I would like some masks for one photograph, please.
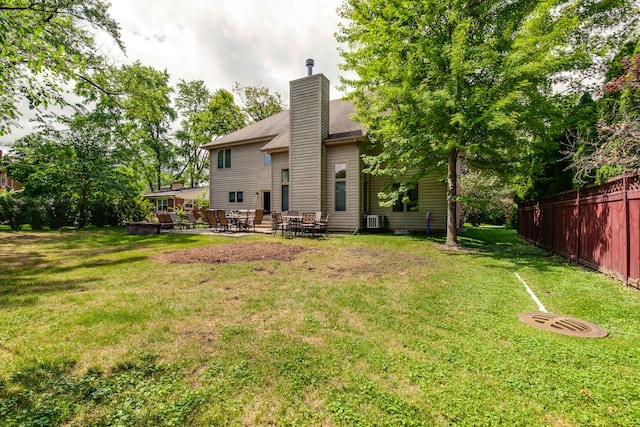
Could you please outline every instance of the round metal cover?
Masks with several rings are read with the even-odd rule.
[[[608,334],[606,330],[592,323],[579,319],[552,313],[534,312],[525,312],[518,315],[519,320],[526,324],[533,326],[540,329],[554,332],[570,336],[574,336],[588,338],[599,338],[606,337]]]

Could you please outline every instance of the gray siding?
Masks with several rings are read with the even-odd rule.
[[[329,228],[333,230],[352,231],[356,230],[360,224],[360,219],[362,210],[360,202],[360,194],[359,192],[361,179],[359,149],[357,144],[335,146],[327,148],[327,163],[326,168],[328,188],[327,194],[328,206],[327,211],[331,213],[329,224]],[[335,212],[335,163],[347,163],[347,178],[346,211]]]
[[[371,215],[383,215],[387,217],[389,229],[404,229],[418,231],[424,231],[426,227],[426,216],[428,212],[431,212],[436,221],[431,223],[431,229],[441,231],[446,230],[446,214],[447,210],[446,195],[446,183],[439,180],[437,176],[433,175],[424,178],[418,183],[419,203],[419,212],[392,212],[392,208],[380,207],[377,197],[377,193],[381,191],[384,185],[389,182],[389,178],[375,177],[370,177],[369,182],[368,196],[370,200],[369,206]]]
[[[231,147],[231,168],[217,169],[217,160],[218,150],[210,150],[210,207],[217,209],[258,209],[262,207],[262,191],[271,191],[271,166],[264,164],[264,153],[258,150],[265,144],[262,143]],[[229,203],[229,195],[231,191],[235,192],[242,191],[244,200],[242,203]]]
[[[323,181],[322,160],[323,154],[322,141],[328,136],[329,126],[329,82],[322,74],[318,74],[290,82],[290,142],[289,153],[290,175],[290,208],[300,211],[320,211],[323,207],[321,195],[327,190]]]

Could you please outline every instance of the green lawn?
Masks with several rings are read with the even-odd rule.
[[[326,239],[289,239],[267,235],[233,238],[209,235],[177,235],[127,236],[123,230],[0,233],[0,425],[497,425],[584,426],[640,424],[640,292],[523,243],[509,230],[472,228],[459,239],[466,250],[444,251],[440,237],[375,235],[333,235]],[[292,261],[264,260],[231,264],[168,264],[152,259],[156,254],[214,244],[248,243],[271,242],[306,248]],[[518,321],[517,314],[537,307],[513,272],[519,272],[549,311],[581,318],[605,327],[611,335],[603,339],[574,338],[535,329]]]

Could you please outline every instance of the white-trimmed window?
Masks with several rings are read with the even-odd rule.
[[[231,149],[222,149],[218,151],[217,165],[218,169],[226,168],[230,168],[231,166]]]
[[[337,163],[334,165],[335,177],[335,205],[334,207],[335,211],[347,211],[347,199],[346,195],[347,191],[347,163]]]
[[[156,211],[164,212],[168,211],[168,199],[156,199]]]
[[[282,197],[281,202],[281,210],[284,212],[289,210],[289,169],[281,169],[281,193]]]

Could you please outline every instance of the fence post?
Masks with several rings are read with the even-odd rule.
[[[625,230],[625,264],[623,272],[623,278],[625,283],[628,283],[630,274],[630,262],[631,264],[630,255],[631,250],[630,243],[630,227],[628,191],[628,180],[627,175],[625,172],[623,175],[623,195]]]
[[[580,244],[582,236],[582,232],[583,226],[582,228],[581,205],[581,200],[580,196],[581,192],[581,189],[577,189],[576,198],[577,207],[576,210],[576,257],[575,261],[580,264],[581,253],[580,255],[581,246]]]

